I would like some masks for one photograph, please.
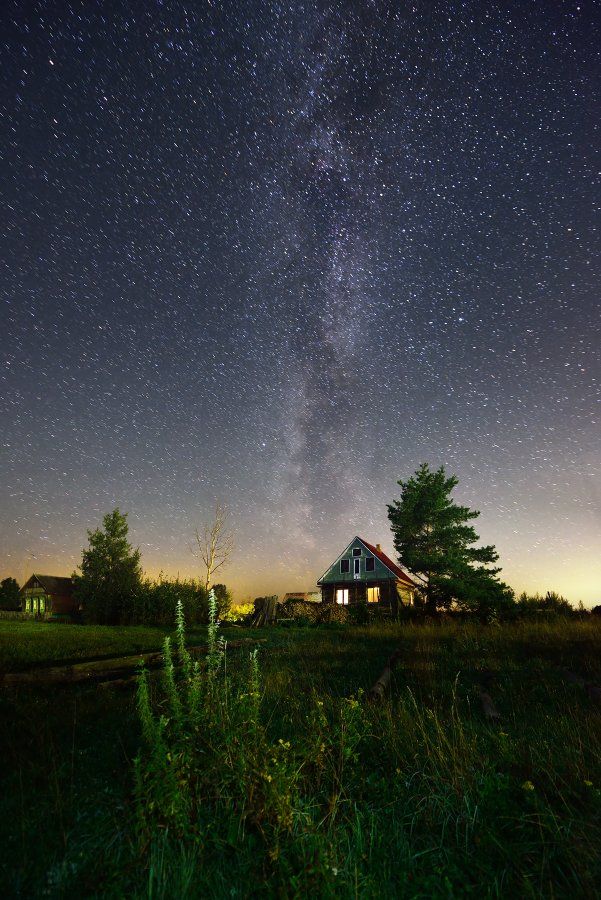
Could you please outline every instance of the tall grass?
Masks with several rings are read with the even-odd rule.
[[[593,682],[601,683],[601,628],[593,621],[521,622],[494,627],[466,623],[274,628],[248,632],[267,639],[259,651],[229,650],[214,620],[190,641],[181,610],[166,650],[164,670],[141,675],[136,693],[87,685],[0,691],[0,752],[5,763],[0,801],[0,890],[1,896],[202,898],[262,895],[284,897],[596,897],[601,879],[601,714],[586,691],[564,678],[566,668]],[[361,691],[371,686],[392,651],[400,648],[403,654],[385,703],[371,706]],[[491,726],[483,719],[477,687],[485,685],[504,717],[500,726]],[[213,649],[201,662],[186,646],[208,641]],[[60,626],[40,626],[38,633],[63,634]],[[152,636],[158,648],[165,635],[157,629]]]
[[[361,692],[339,697],[312,688],[302,695],[262,672],[258,650],[236,666],[220,640],[213,607],[206,666],[193,665],[185,649],[184,621],[179,611],[175,656],[167,646],[162,686],[153,700],[145,673],[140,676],[137,699],[145,743],[136,761],[136,838],[148,877],[147,892],[151,897],[250,896],[259,891],[270,896],[327,897],[594,896],[601,874],[597,852],[600,818],[598,713],[573,710],[558,684],[546,685],[554,693],[551,713],[548,705],[519,728],[514,717],[502,729],[485,726],[479,715],[474,692],[462,690],[457,672],[451,679],[444,668],[453,666],[452,646],[424,628],[415,647],[419,672],[443,668],[445,689],[428,697],[409,685],[380,707],[367,705]],[[499,632],[466,629],[449,635],[461,643],[462,654],[479,666],[481,657],[493,657]]]

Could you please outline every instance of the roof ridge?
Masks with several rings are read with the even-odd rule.
[[[357,538],[366,546],[367,546],[374,555],[398,577],[416,586],[416,582],[396,563],[382,550],[375,545],[371,544],[358,535]]]

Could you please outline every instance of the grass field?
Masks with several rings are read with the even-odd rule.
[[[37,666],[123,655],[160,649],[165,637],[174,629],[139,626],[118,627],[104,626],[85,626],[45,622],[0,620],[0,672],[25,670]],[[206,629],[198,629],[199,640],[205,640]]]
[[[219,694],[204,705],[205,727],[178,726],[159,675],[150,680],[154,708],[170,719],[162,739],[169,754],[166,773],[156,773],[156,752],[142,740],[135,693],[87,685],[1,690],[4,789],[0,803],[0,879],[3,896],[247,897],[252,895],[350,897],[595,897],[601,884],[601,711],[584,690],[564,679],[565,668],[601,684],[601,629],[595,621],[495,626],[457,624],[246,630],[268,640],[259,650],[260,706],[249,716],[248,653],[231,651],[226,682],[218,676]],[[0,659],[4,670],[70,658],[98,657],[157,648],[165,637],[162,629],[128,628],[118,629],[0,622]],[[368,704],[359,692],[368,690],[392,651],[401,647],[402,660],[383,705]],[[186,822],[178,825],[153,792],[176,771]],[[485,685],[503,715],[501,725],[489,725],[481,714],[477,686]],[[133,759],[139,754],[142,780],[134,793]],[[203,628],[188,638],[205,640]]]

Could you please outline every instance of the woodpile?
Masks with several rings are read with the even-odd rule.
[[[257,627],[275,624],[277,613],[278,598],[275,596],[262,597],[258,598],[254,601],[254,611],[251,619],[249,623],[251,627]]]

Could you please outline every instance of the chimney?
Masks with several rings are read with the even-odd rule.
[[[378,552],[382,552],[382,549],[380,543],[377,543],[376,545],[376,549]]]

